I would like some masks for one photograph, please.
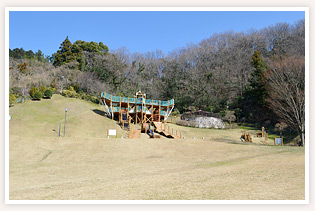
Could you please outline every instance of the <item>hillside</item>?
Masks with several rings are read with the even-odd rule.
[[[117,123],[103,116],[103,110],[102,106],[81,100],[54,95],[51,100],[29,101],[23,104],[18,104],[10,108],[10,149],[9,153],[10,171],[10,199],[67,199],[71,200],[80,199],[100,200],[119,199],[173,199],[234,200],[242,199],[255,200],[304,200],[305,186],[305,153],[303,147],[275,146],[268,146],[261,144],[259,138],[255,138],[253,144],[245,144],[240,142],[241,129],[227,130],[202,129],[183,127],[171,124],[169,126],[182,132],[186,139],[148,139],[145,134],[138,140],[106,138],[106,129],[111,128],[117,128],[119,137],[125,135],[125,131],[121,130]],[[58,122],[64,118],[64,108],[68,108],[67,119],[66,137],[58,137]]]

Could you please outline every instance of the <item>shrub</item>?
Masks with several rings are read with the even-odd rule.
[[[94,96],[91,96],[90,101],[97,104],[99,103],[99,98]]]
[[[63,90],[61,95],[66,97],[75,98],[80,98],[80,95],[74,91],[64,90]]]
[[[71,91],[75,91],[73,86],[69,86],[68,90]]]
[[[46,90],[47,90],[45,86],[41,86],[39,91],[40,91],[43,96]]]
[[[33,99],[36,100],[41,100],[42,96],[42,93],[38,91],[38,92],[35,93]]]
[[[55,94],[57,90],[57,89],[53,87],[49,87],[48,90],[51,90],[52,94]]]
[[[44,96],[50,99],[52,97],[53,93],[54,92],[50,89],[47,89],[44,94]]]
[[[9,94],[9,105],[10,107],[14,105],[13,104],[16,102],[16,98],[15,95],[11,94]]]
[[[31,88],[29,93],[32,99],[33,97],[34,99],[35,93],[39,91],[37,87],[32,87],[34,88]]]

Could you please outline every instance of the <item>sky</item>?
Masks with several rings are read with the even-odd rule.
[[[246,32],[251,29],[258,30],[279,23],[286,23],[293,24],[297,21],[305,18],[305,11],[9,11],[9,45],[10,49],[21,48],[35,52],[40,50],[46,55],[50,55],[56,52],[67,36],[72,43],[77,40],[101,42],[108,46],[110,51],[124,47],[128,49],[131,53],[137,52],[144,53],[154,51],[158,49],[167,54],[173,50],[184,47],[189,44],[196,44],[216,33],[222,33],[227,31]]]

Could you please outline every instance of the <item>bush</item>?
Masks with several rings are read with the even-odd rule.
[[[39,91],[40,91],[43,96],[46,90],[47,90],[45,86],[41,86]]]
[[[36,100],[41,100],[42,96],[42,93],[40,92],[36,92],[34,95],[33,99]]]
[[[74,91],[64,90],[63,90],[61,95],[66,97],[75,98],[80,98],[80,95]]]
[[[10,107],[13,106],[14,103],[16,103],[16,99],[15,95],[11,94],[9,94],[9,105]]]
[[[34,99],[35,93],[39,91],[37,87],[32,87],[34,88],[31,88],[29,93],[32,99],[33,97]]]
[[[72,92],[75,91],[73,86],[71,86],[67,89]]]
[[[44,96],[50,99],[51,98],[53,94],[52,90],[48,89],[47,89],[44,94]]]
[[[55,94],[57,91],[57,89],[53,87],[49,87],[48,90],[51,90],[52,94]]]

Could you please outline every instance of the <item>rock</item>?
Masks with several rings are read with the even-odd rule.
[[[225,128],[225,124],[224,124],[223,120],[219,119],[220,118],[210,117],[192,117],[190,118],[186,118],[185,121],[187,121],[194,122],[196,126],[194,127],[205,128],[217,128],[221,129]]]

